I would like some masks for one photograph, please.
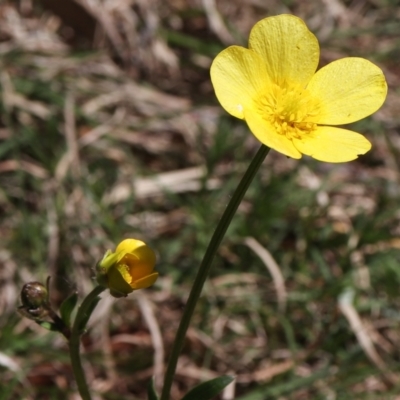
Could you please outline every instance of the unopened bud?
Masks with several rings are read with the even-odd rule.
[[[24,307],[35,309],[40,307],[48,303],[48,292],[46,287],[42,284],[38,282],[31,282],[24,285],[21,291],[21,301]]]
[[[45,317],[48,313],[49,306],[48,297],[48,291],[46,287],[42,284],[38,282],[31,282],[24,285],[21,291],[21,299],[22,305],[19,309],[21,313],[25,316],[29,318],[41,318]]]

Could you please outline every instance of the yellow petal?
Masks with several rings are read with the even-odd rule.
[[[321,124],[337,125],[350,123],[361,119],[373,113],[380,108],[386,98],[387,90],[387,85],[382,70],[366,59],[353,57],[355,58],[344,58],[333,62],[324,67],[317,72],[308,84],[307,88],[314,97],[319,99],[321,105],[321,109],[318,115],[318,120],[312,121]]]
[[[133,276],[133,280],[139,278],[152,272],[154,267],[156,263],[156,256],[153,250],[143,242],[139,240],[133,239],[126,239],[118,245],[116,252],[122,256],[118,258],[118,263],[122,264],[127,266],[129,273]]]
[[[258,113],[253,110],[245,112],[245,119],[251,131],[256,137],[260,142],[273,149],[287,156],[297,159],[301,158],[301,153],[296,149],[291,140],[287,139],[286,136],[279,134],[275,131],[274,127],[264,119]]]
[[[267,68],[269,75],[276,84],[283,86],[287,83],[297,83],[305,86],[309,81],[315,72],[319,62],[319,46],[317,38],[310,32],[305,24],[300,18],[290,15],[280,15],[278,16],[265,18],[257,23],[251,31],[249,41],[249,48],[253,50],[262,57]]]
[[[364,136],[352,131],[335,127],[321,126],[314,131],[311,136],[301,139],[293,139],[293,143],[300,152],[321,161],[336,163],[350,161],[356,159],[359,155],[364,154],[371,149],[371,144]]]
[[[154,268],[154,263],[148,263],[142,260],[138,260],[130,254],[128,254],[120,261],[126,265],[130,278],[128,282],[130,283],[143,277],[151,274]]]
[[[134,290],[147,288],[154,284],[158,277],[158,273],[154,273],[152,274],[147,276],[132,283],[131,285]]]
[[[151,248],[146,245],[138,247],[131,253],[140,261],[140,262],[149,265],[149,267],[154,268],[154,267],[156,263],[156,256],[154,252]]]
[[[217,98],[225,110],[232,115],[240,119],[244,119],[244,109],[249,107],[259,91],[263,89],[269,82],[265,65],[258,55],[252,51],[239,46],[230,46],[217,55],[212,64],[210,72],[212,82]]]
[[[136,249],[142,246],[146,246],[146,244],[140,240],[134,239],[128,238],[130,239],[126,239],[119,243],[116,249],[116,253],[124,251],[127,253],[133,253],[135,249]]]
[[[111,294],[115,297],[121,297],[125,296],[133,291],[131,286],[126,280],[120,270],[115,267],[111,267],[108,272],[107,276],[108,280],[108,285]],[[131,280],[129,275],[129,277],[129,283]]]

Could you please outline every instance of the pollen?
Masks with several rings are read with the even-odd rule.
[[[265,120],[272,125],[277,133],[285,136],[290,140],[295,138],[300,139],[311,135],[318,125],[314,122],[319,112],[318,102],[314,99],[306,89],[293,85],[284,85],[282,86],[274,85],[272,89],[270,88],[267,93],[262,93],[259,98],[258,105],[258,110]]]

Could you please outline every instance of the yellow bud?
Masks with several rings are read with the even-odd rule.
[[[117,247],[115,252],[107,251],[102,260],[96,265],[96,277],[99,284],[110,289],[110,294],[115,297],[125,297],[134,290],[146,288],[154,284],[158,277],[158,273],[153,271],[156,261],[156,256],[152,249],[143,242],[135,239],[124,239]]]

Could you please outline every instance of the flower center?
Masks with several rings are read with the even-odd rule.
[[[265,120],[272,124],[278,134],[285,135],[289,140],[294,138],[301,139],[307,135],[311,134],[316,129],[317,124],[312,122],[319,113],[319,109],[317,101],[313,98],[307,90],[298,86],[292,85],[287,85],[283,87],[275,85],[266,93],[262,93],[259,100],[258,109]]]

